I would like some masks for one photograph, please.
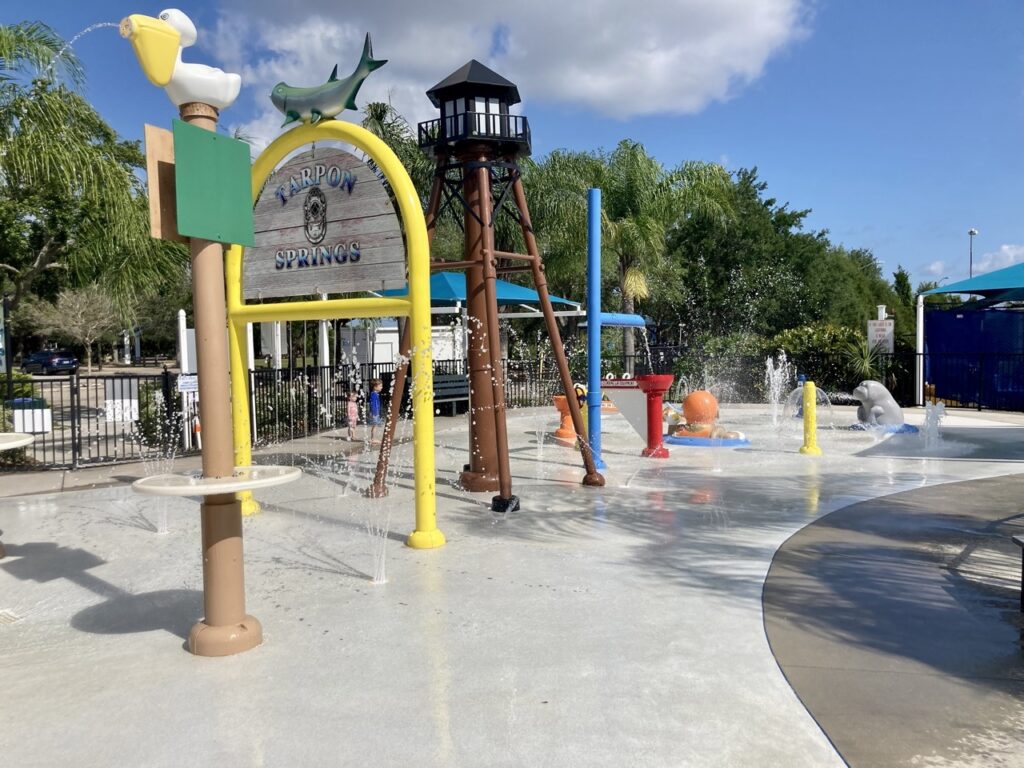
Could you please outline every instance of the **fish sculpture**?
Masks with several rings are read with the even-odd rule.
[[[370,35],[366,34],[361,58],[353,73],[342,81],[337,79],[337,64],[326,83],[313,87],[292,87],[283,82],[277,84],[272,91],[271,100],[275,107],[286,116],[282,127],[298,120],[316,124],[325,119],[332,119],[346,109],[356,110],[355,98],[365,78],[373,71],[386,64],[388,60],[376,60],[372,58],[372,48]]]

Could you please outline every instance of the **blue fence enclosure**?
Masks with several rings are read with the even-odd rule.
[[[925,381],[934,387],[934,396],[950,404],[1004,410],[1024,410],[1024,311],[992,308],[980,309],[962,307],[946,310],[932,310],[925,315]]]

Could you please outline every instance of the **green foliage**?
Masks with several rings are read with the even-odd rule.
[[[774,350],[783,351],[791,358],[812,354],[842,355],[849,345],[864,337],[862,333],[849,327],[839,326],[829,323],[815,323],[785,330],[774,336],[771,341],[771,346]]]
[[[961,306],[963,302],[962,298],[956,294],[934,294],[925,296],[925,302],[926,306],[932,309],[949,309]],[[916,296],[939,287],[939,282],[935,281],[923,281],[918,284]]]
[[[138,142],[123,142],[78,92],[51,79],[49,70],[33,81],[26,76],[45,67],[64,48],[61,39],[41,24],[0,26],[0,273],[13,287],[13,307],[35,292],[52,298],[61,288],[98,281],[123,312],[130,312],[138,298],[158,292],[165,280],[174,279],[187,263],[187,252],[179,245],[150,239],[148,207],[138,172],[144,161]],[[56,71],[66,73],[73,85],[81,82],[81,70],[66,50],[56,60]]]
[[[308,392],[305,380],[300,376],[292,382],[263,380],[256,384],[265,390],[253,395],[259,406],[256,410],[256,433],[260,445],[270,444],[290,439],[296,434],[306,434],[308,415]]]
[[[415,130],[401,114],[388,102],[370,102],[364,109],[363,127],[384,141],[395,153],[409,174],[421,198],[425,203],[431,188],[435,165],[419,148]]]
[[[91,372],[93,344],[110,337],[121,325],[113,304],[106,291],[95,283],[82,288],[62,290],[55,301],[33,300],[23,305],[17,312],[18,327],[32,327],[37,335],[80,344],[85,350],[86,371]]]
[[[857,337],[846,343],[843,347],[842,354],[852,376],[859,380],[878,380],[881,359],[879,346],[871,345],[865,337]]]
[[[84,72],[74,52],[51,27],[40,22],[23,22],[9,25],[0,25],[0,85],[15,81],[20,77],[42,77],[46,79],[64,79],[78,86],[84,83]]]
[[[174,404],[166,402],[162,388],[157,382],[147,382],[139,386],[139,418],[135,425],[134,429],[143,448],[147,454],[158,456],[173,456],[177,450],[178,442],[181,438],[180,414],[176,411]]]
[[[893,274],[893,289],[896,295],[900,305],[909,308],[913,308],[914,302],[914,297],[909,274],[900,264],[897,270]]]
[[[12,385],[12,392],[11,399],[27,397],[32,397],[34,392],[33,383],[33,377],[29,374],[23,373],[16,370],[11,371]],[[7,374],[0,374],[0,393],[7,400]]]

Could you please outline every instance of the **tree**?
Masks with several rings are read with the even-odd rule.
[[[388,102],[370,102],[364,109],[363,127],[385,142],[395,153],[409,174],[421,198],[425,201],[431,187],[434,171],[434,164],[419,148],[415,131],[405,118]]]
[[[100,282],[123,310],[142,293],[158,290],[162,281],[174,278],[188,261],[183,247],[150,239],[145,192],[135,172],[144,165],[138,142],[123,142],[79,93],[54,79],[54,71],[66,70],[73,86],[81,82],[81,71],[56,34],[43,24],[27,23],[0,27],[0,273],[13,284],[12,306],[16,306],[53,272],[64,273],[57,282]]]
[[[586,244],[586,191],[591,187],[602,188],[602,214],[603,268],[612,270],[612,295],[624,313],[635,313],[639,303],[678,284],[682,274],[667,258],[666,242],[671,231],[687,220],[713,219],[723,224],[732,218],[730,182],[726,173],[719,165],[691,162],[668,171],[638,143],[624,140],[610,153],[552,152],[527,179],[528,193],[539,214],[533,222],[554,257],[544,256],[550,274],[573,273],[578,281],[584,280]],[[633,332],[628,328],[623,335],[623,351],[629,361],[635,353]]]
[[[950,309],[963,305],[963,300],[958,294],[947,294],[942,293],[924,296],[926,306],[935,309]],[[915,302],[917,296],[939,287],[940,281],[920,281],[915,294]]]
[[[96,283],[81,288],[62,290],[54,303],[43,300],[32,301],[24,305],[19,315],[19,325],[30,324],[37,335],[47,336],[60,340],[79,344],[84,347],[87,372],[91,372],[92,346],[121,328],[121,324],[113,303],[107,292]]]
[[[914,302],[914,296],[909,273],[900,264],[897,269],[893,274],[893,289],[900,303],[907,308],[913,308]]]

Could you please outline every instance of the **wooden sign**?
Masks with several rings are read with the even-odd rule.
[[[270,177],[254,209],[255,247],[245,250],[243,265],[243,292],[245,299],[340,293],[403,287],[405,283],[405,248],[397,215],[387,192],[377,175],[354,155],[336,148],[321,148],[295,156]]]
[[[149,209],[151,230],[151,236],[158,239],[182,242],[187,242],[188,238],[181,235],[177,229],[177,219],[173,135],[170,131],[146,124],[144,130]]]

